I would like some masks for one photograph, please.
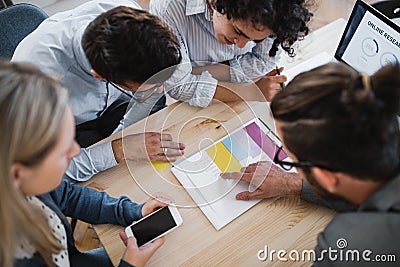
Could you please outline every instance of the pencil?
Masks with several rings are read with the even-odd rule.
[[[276,69],[277,75],[281,75],[281,73],[278,66],[276,64]],[[284,83],[280,83],[281,87],[281,89],[284,89],[285,87]]]

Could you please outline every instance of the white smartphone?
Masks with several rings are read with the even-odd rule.
[[[171,205],[166,207],[161,208],[150,214],[144,217],[138,221],[131,225],[125,228],[125,232],[128,237],[134,236],[137,240],[137,244],[139,247],[151,242],[156,239],[165,235],[173,230],[182,224],[183,220],[176,207]]]

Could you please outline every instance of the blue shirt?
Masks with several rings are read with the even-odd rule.
[[[150,5],[150,12],[160,17],[170,28],[178,38],[180,43],[182,56],[183,60],[173,75],[168,81],[164,83],[164,88],[173,98],[184,101],[188,101],[190,105],[204,107],[208,106],[214,96],[218,81],[209,74],[206,70],[199,75],[192,75],[192,67],[197,67],[219,62],[229,61],[230,69],[231,82],[247,82],[251,79],[263,76],[274,68],[279,60],[280,50],[276,57],[269,57],[268,53],[274,40],[273,38],[267,38],[263,41],[257,44],[253,42],[248,42],[244,48],[240,48],[235,45],[220,44],[215,36],[212,18],[212,11],[207,6],[204,0],[151,0]]]
[[[135,220],[142,218],[142,206],[130,201],[128,197],[113,198],[104,193],[85,187],[74,185],[64,180],[61,185],[51,192],[38,197],[44,204],[54,211],[61,220],[64,226],[66,231],[68,251],[71,266],[82,266],[78,264],[85,261],[85,255],[79,252],[76,247],[71,227],[65,216],[76,218],[82,221],[93,224],[111,224],[120,225],[125,227],[129,225]],[[14,266],[45,266],[44,262],[39,254],[35,253],[33,257],[29,259],[15,260]],[[123,260],[119,266],[131,266]]]
[[[105,82],[97,79],[90,73],[91,67],[86,57],[81,44],[82,35],[88,24],[103,12],[122,5],[128,6],[138,9],[142,9],[136,2],[128,0],[94,0],[86,3],[74,9],[56,14],[47,19],[32,33],[25,38],[17,47],[12,60],[29,62],[39,67],[43,72],[57,77],[69,93],[69,101],[77,124],[98,118],[102,112],[124,94],[110,86],[108,98]],[[79,181],[86,181],[95,174],[101,171],[117,165],[110,142],[87,149],[81,149],[81,153],[73,159],[66,173],[66,177]],[[116,131],[147,116],[155,101],[159,98],[161,94],[155,94],[143,103],[134,103],[134,105],[125,116]]]

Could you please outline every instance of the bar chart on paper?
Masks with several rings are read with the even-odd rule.
[[[262,122],[258,119],[253,119],[221,140],[175,164],[171,170],[215,228],[218,230],[230,222],[260,201],[261,200],[239,201],[235,199],[236,194],[240,192],[249,190],[249,185],[244,182],[240,182],[236,180],[227,180],[220,177],[221,172],[240,172],[242,168],[259,161],[271,161],[280,143],[275,134]]]

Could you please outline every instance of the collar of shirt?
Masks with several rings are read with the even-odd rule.
[[[376,210],[381,211],[386,211],[393,210],[400,211],[400,194],[399,196],[400,188],[400,174],[398,176],[385,184],[377,191],[364,202],[360,205],[359,210],[362,211],[367,211],[371,210],[376,211]]]
[[[83,71],[89,75],[90,75],[90,78],[94,78],[93,77],[90,71],[91,71],[91,66],[84,52],[82,45],[82,37],[87,25],[82,25],[75,33],[72,42],[72,49],[74,54],[74,58],[75,58],[79,66],[82,70]]]
[[[206,20],[211,21],[212,21],[212,16],[213,12],[208,6],[205,1],[208,1],[206,0],[192,0],[186,2],[186,16],[196,15],[197,14],[204,13]]]

